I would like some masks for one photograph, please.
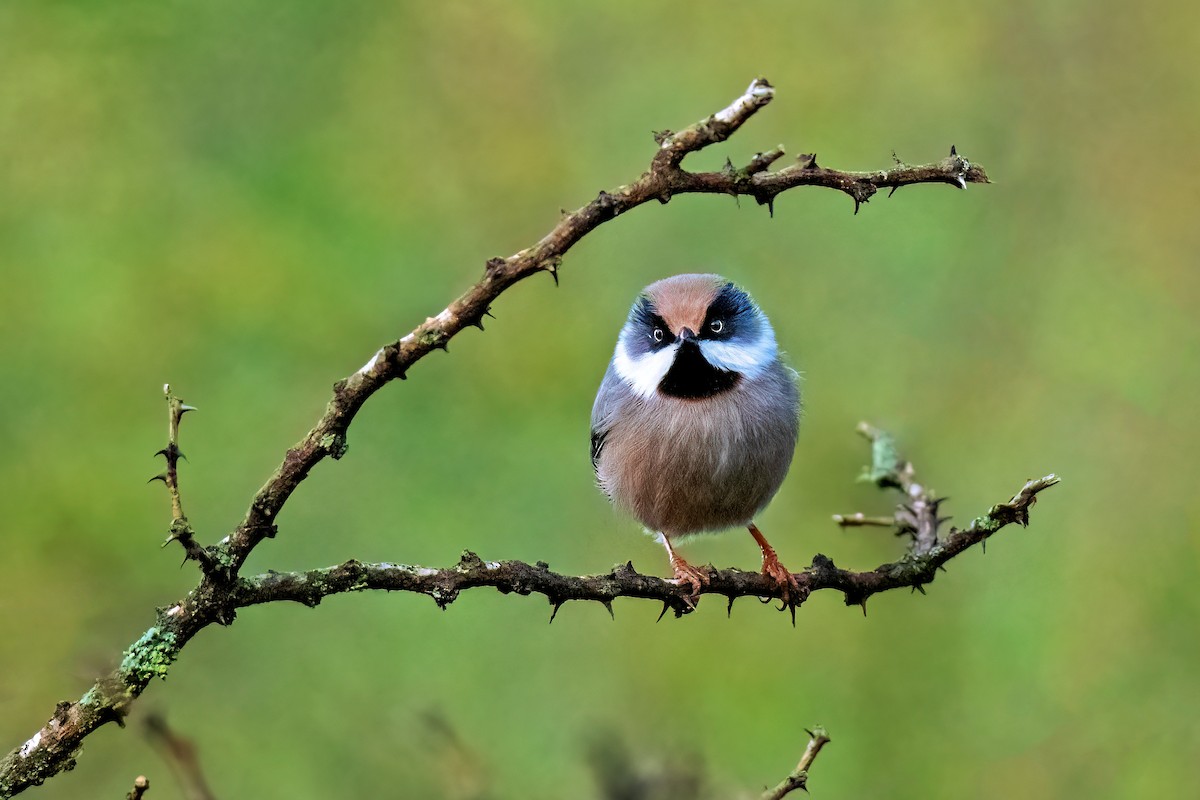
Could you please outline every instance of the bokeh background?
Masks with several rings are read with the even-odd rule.
[[[560,289],[542,275],[506,293],[485,333],[469,331],[371,400],[352,428],[348,457],[321,465],[287,506],[278,538],[258,548],[251,569],[302,569],[352,558],[448,565],[467,547],[489,558],[541,559],[568,573],[599,572],[630,558],[639,569],[665,572],[661,550],[595,492],[586,450],[590,403],[629,303],[645,283],[680,270],[717,270],[758,296],[805,383],[806,417],[795,465],[760,525],[795,569],[821,551],[841,565],[871,568],[902,552],[885,532],[839,532],[830,513],[889,511],[891,499],[855,480],[867,451],[852,429],[863,418],[891,429],[960,522],[1009,497],[1028,477],[1060,473],[1026,530],[1012,529],[954,561],[924,597],[897,592],[872,599],[867,618],[829,592],[812,597],[792,625],[772,609],[742,601],[728,620],[719,599],[678,621],[641,602],[564,607],[551,627],[544,601],[472,590],[444,613],[424,596],[342,595],[318,608],[258,607],[191,642],[165,682],[151,686],[123,731],[112,725],[88,739],[77,768],[34,792],[49,798],[118,797],[144,772],[158,800],[181,796],[140,722],[154,710],[195,743],[219,797],[464,796],[451,772],[473,769],[495,797],[589,796],[588,748],[598,735],[646,758],[694,758],[723,790],[754,790],[787,774],[816,722],[832,732],[811,783],[821,797],[1182,797],[1196,792],[1200,734],[1197,468],[1200,329],[1196,182],[1200,13],[1187,4],[985,2],[776,4],[481,2],[14,2],[0,6],[0,734],[6,751],[41,726],[58,700],[73,698],[196,579],[175,548],[159,550],[170,516],[153,452],[164,444],[163,382],[201,409],[182,428],[184,508],[206,542],[228,533],[257,487],[321,412],[332,384],[475,281],[487,257],[512,253],[543,236],[563,209],[638,176],[654,150],[650,131],[683,126],[721,108],[760,73],[778,86],[778,99],[729,142],[689,162],[710,169],[780,143],[847,170],[940,159],[952,145],[989,169],[994,186],[907,188],[854,214],[847,196],[812,188],[781,196],[772,219],[751,201],[689,196],[639,209],[594,232],[567,256]],[[753,569],[758,552],[744,533],[694,541],[693,559]],[[430,714],[453,728],[476,763],[450,758]]]

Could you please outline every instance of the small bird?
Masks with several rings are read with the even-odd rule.
[[[797,442],[800,406],[797,374],[782,362],[771,324],[746,293],[731,282],[715,274],[681,274],[648,285],[631,308],[595,400],[591,420],[591,458],[599,486],[612,501],[640,521],[665,546],[677,583],[691,585],[693,600],[709,580],[709,574],[688,564],[673,546],[683,536],[745,526],[762,550],[762,572],[780,587],[785,605],[799,586],[754,523],[754,517],[765,508],[784,480]]]

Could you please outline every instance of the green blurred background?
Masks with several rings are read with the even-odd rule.
[[[644,602],[565,606],[551,627],[544,601],[472,590],[445,612],[420,595],[334,597],[316,610],[282,605],[245,610],[232,628],[205,630],[139,703],[125,732],[112,725],[88,739],[78,767],[36,792],[53,798],[120,797],[140,771],[151,776],[155,800],[181,796],[139,722],[154,709],[195,742],[220,797],[442,796],[449,767],[422,716],[433,709],[459,731],[498,797],[588,796],[585,746],[596,729],[644,754],[694,754],[726,790],[774,783],[792,767],[814,722],[833,734],[811,781],[820,797],[1180,797],[1196,792],[1200,737],[1196,472],[1200,277],[1196,190],[1200,15],[1191,4],[955,2],[736,3],[12,2],[0,6],[0,531],[0,734],[6,751],[42,725],[58,700],[73,698],[196,579],[175,548],[159,549],[170,515],[162,487],[145,485],[165,436],[163,382],[200,409],[182,428],[184,507],[206,542],[228,533],[261,482],[322,411],[332,385],[478,278],[485,259],[532,244],[569,208],[640,174],[652,152],[651,130],[681,127],[722,107],[760,73],[778,86],[777,99],[728,143],[688,162],[709,169],[779,143],[846,170],[941,159],[952,145],[989,169],[994,186],[908,188],[852,213],[847,196],[814,188],[787,193],[771,218],[751,201],[688,196],[642,208],[594,232],[567,256],[560,289],[541,275],[504,295],[485,334],[470,330],[370,401],[351,430],[349,457],[313,472],[249,567],[303,569],[351,558],[451,565],[464,548],[586,574],[631,559],[640,570],[666,572],[662,551],[595,491],[586,449],[589,406],[627,308],[642,285],[675,271],[718,270],[758,296],[805,383],[807,413],[794,468],[760,525],[795,569],[819,552],[861,569],[896,558],[902,545],[881,532],[839,532],[830,513],[888,511],[891,499],[854,480],[867,453],[852,427],[863,417],[891,429],[960,522],[1009,497],[1027,478],[1057,471],[1065,481],[1042,497],[1029,530],[1012,529],[954,561],[924,597],[897,592],[872,599],[868,618],[827,592],[812,597],[792,630],[785,616],[744,600],[728,620],[720,599],[677,621]],[[755,545],[738,533],[690,543],[694,560],[755,568]]]

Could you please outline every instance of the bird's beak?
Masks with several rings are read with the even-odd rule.
[[[694,342],[696,341],[696,334],[689,328],[685,327],[677,333],[677,337],[681,343]]]

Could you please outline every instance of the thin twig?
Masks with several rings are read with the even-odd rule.
[[[194,530],[183,511],[178,472],[179,458],[185,458],[179,447],[179,430],[181,419],[186,412],[197,410],[192,406],[186,405],[172,393],[168,383],[163,388],[168,410],[168,444],[154,455],[163,455],[166,462],[166,469],[149,480],[159,480],[165,484],[171,501],[172,519],[168,537],[163,543],[164,547],[175,541],[179,541],[185,552],[185,560],[196,560],[205,574],[211,573],[215,564],[214,556],[196,541]]]
[[[432,760],[437,762],[437,776],[442,784],[444,800],[487,800],[493,796],[491,785],[492,780],[484,760],[477,751],[466,742],[442,712],[432,708],[421,715],[421,722],[424,729],[422,739],[431,750]]]
[[[147,738],[158,749],[176,777],[183,796],[188,800],[214,800],[214,796],[207,783],[200,765],[195,746],[192,741],[180,735],[170,728],[163,716],[159,714],[150,714],[145,721]]]
[[[842,527],[864,527],[868,526],[887,527],[894,527],[896,522],[894,517],[869,517],[860,512],[848,515],[835,514],[832,518],[834,522]]]
[[[542,240],[508,257],[488,260],[482,278],[465,293],[403,337],[380,348],[363,367],[335,384],[333,395],[317,424],[293,447],[251,501],[243,520],[221,543],[195,551],[204,573],[199,583],[186,597],[159,612],[155,625],[127,649],[120,666],[97,680],[80,701],[60,703],[50,720],[26,742],[0,759],[0,798],[10,797],[72,766],[85,737],[104,724],[121,719],[153,678],[164,676],[184,645],[200,630],[212,624],[231,624],[243,593],[238,573],[257,544],[276,533],[275,521],[290,496],[313,468],[328,456],[338,460],[347,451],[347,430],[364,402],[390,381],[403,378],[414,364],[469,326],[481,327],[493,303],[509,286],[543,271],[556,278],[563,256],[582,238],[609,220],[650,201],[665,203],[680,193],[711,193],[752,196],[771,210],[779,193],[800,186],[823,186],[844,192],[854,199],[855,211],[881,188],[924,183],[942,183],[964,188],[968,182],[988,183],[985,171],[952,150],[950,156],[931,164],[864,173],[843,172],[819,167],[814,156],[803,156],[798,163],[772,173],[766,169],[783,154],[781,148],[751,159],[746,169],[706,173],[690,173],[680,166],[687,155],[725,140],[775,96],[769,82],[759,78],[726,108],[678,132],[657,135],[659,146],[648,171],[632,183],[599,193],[595,199],[563,217]],[[930,576],[939,551],[953,554],[990,534],[982,530],[961,532],[957,551],[954,536],[913,563],[887,565],[906,575]],[[850,598],[893,587],[879,569],[849,582],[841,578],[834,581]],[[809,572],[839,574],[828,560],[818,556]],[[173,535],[183,507],[172,495]]]
[[[596,787],[598,800],[701,800],[712,796],[703,760],[697,755],[675,748],[662,752],[649,751],[643,747],[633,747],[616,731],[595,730],[590,733],[587,749],[587,757]],[[573,797],[582,795],[577,791],[569,795]]]
[[[869,525],[893,527],[898,535],[910,535],[913,541],[912,552],[916,555],[928,555],[938,544],[938,528],[949,518],[938,518],[938,509],[945,498],[940,498],[929,488],[917,482],[913,465],[901,457],[891,435],[862,421],[858,426],[857,431],[872,443],[872,463],[864,472],[861,479],[874,483],[881,488],[897,489],[906,499],[897,506],[893,518],[868,517],[860,513],[849,515],[833,515],[834,522],[843,527]]]
[[[807,791],[808,772],[823,746],[831,741],[824,728],[817,726],[810,731],[805,731],[810,735],[810,739],[797,765],[789,775],[775,787],[763,793],[760,800],[777,800],[798,789]]]
[[[133,788],[127,795],[127,800],[142,800],[149,787],[149,782],[145,775],[140,775],[134,780]]]

